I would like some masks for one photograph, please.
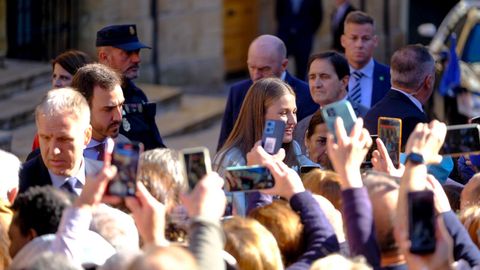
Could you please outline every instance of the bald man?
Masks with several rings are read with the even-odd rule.
[[[276,77],[282,79],[292,87],[296,94],[297,116],[297,121],[301,120],[305,117],[313,113],[318,109],[318,105],[312,100],[308,86],[305,82],[294,77],[287,72],[288,59],[285,45],[278,37],[271,35],[263,35],[256,38],[249,46],[247,62],[250,78],[239,82],[233,85],[230,89],[222,122],[222,125],[217,149],[221,148],[232,130],[247,92],[253,82],[266,77]]]

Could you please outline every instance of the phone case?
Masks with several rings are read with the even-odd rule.
[[[416,254],[423,254],[434,253],[436,244],[435,231],[435,222],[433,194],[430,190],[424,191],[408,192],[408,201],[409,211],[408,215],[409,219],[408,223],[409,225],[409,240],[411,241],[410,252]]]
[[[138,142],[132,142],[130,143],[119,143],[115,144],[112,156],[112,165],[116,166],[118,171],[114,179],[110,181],[107,187],[107,194],[122,197],[131,196],[135,196],[136,190],[137,173],[138,171],[140,155],[143,151],[143,144]]]
[[[341,100],[327,105],[322,108],[322,114],[325,121],[329,130],[334,136],[336,141],[335,127],[334,129],[334,125],[336,117],[341,117],[343,121],[345,129],[349,135],[357,119],[356,115],[349,101],[345,100]]]
[[[202,179],[204,175],[211,172],[211,161],[209,151],[206,147],[195,147],[193,148],[188,148],[180,150],[181,156],[181,160],[184,165],[184,175],[188,182],[189,190],[192,190],[198,182]]]
[[[447,132],[446,136],[445,141],[439,153],[442,155],[448,155],[454,157],[471,154],[476,154],[480,153],[480,126],[477,124],[465,124],[463,125],[457,125],[447,126]]]
[[[285,122],[278,120],[266,120],[264,129],[262,137],[262,145],[266,152],[273,155],[277,153],[281,147],[283,142],[283,139],[285,131]]]
[[[272,188],[275,184],[274,180],[272,176],[267,168],[263,166],[242,166],[230,167],[226,168],[225,183],[225,188],[224,186],[226,192],[235,192],[240,191],[244,192],[255,191],[255,190]]]
[[[393,163],[396,168],[398,168],[400,161],[401,144],[402,132],[402,120],[398,118],[379,117],[378,122],[378,130],[377,128],[378,137],[382,140]]]

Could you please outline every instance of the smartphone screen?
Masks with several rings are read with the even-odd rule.
[[[435,233],[435,220],[433,200],[433,193],[428,190],[424,191],[408,192],[409,223],[409,239],[411,242],[410,253],[423,254],[434,253],[436,244]]]
[[[378,138],[380,138],[385,146],[389,156],[392,161],[393,165],[398,169],[400,161],[399,161],[401,145],[401,140],[402,120],[398,118],[379,117],[378,122]]]
[[[343,121],[346,132],[349,134],[353,128],[357,119],[357,118],[349,101],[345,100],[340,100],[342,101],[335,102],[327,105],[322,108],[322,114],[329,130],[334,136],[336,141],[335,127],[334,126],[335,120],[337,117],[341,117]]]
[[[480,139],[479,124],[467,124],[465,125],[456,125],[447,127],[447,132],[444,144],[440,150],[440,154],[442,155],[459,156],[467,154],[476,153],[480,153]]]
[[[117,167],[117,173],[113,180],[109,182],[107,189],[107,194],[123,197],[130,196],[135,196],[136,188],[137,174],[140,154],[143,150],[143,145],[140,143],[132,142],[130,143],[116,143],[113,150],[111,163]]]
[[[283,142],[283,139],[285,131],[285,122],[278,120],[266,120],[264,129],[262,137],[262,145],[266,152],[273,155],[277,153],[281,147]]]
[[[228,167],[226,170],[226,177],[225,190],[226,192],[247,191],[252,191],[256,190],[272,188],[275,183],[273,178],[269,171],[266,167],[260,166],[238,166],[236,167]]]
[[[185,174],[188,180],[189,190],[193,190],[195,186],[205,175],[211,171],[211,165],[209,153],[208,149],[203,147],[199,147],[195,148],[190,148],[181,150],[184,163],[185,170]]]
[[[373,151],[377,149],[376,139],[379,137],[376,135],[371,135],[372,142],[373,142],[365,158],[365,160],[361,165],[361,169],[368,170],[366,169],[371,169],[373,166],[371,160],[373,155]]]

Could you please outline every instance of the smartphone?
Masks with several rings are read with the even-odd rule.
[[[409,212],[408,214],[409,222],[408,220],[409,228],[409,240],[411,241],[410,252],[416,254],[423,254],[434,253],[436,244],[435,231],[435,224],[434,203],[433,192],[426,190],[424,191],[408,192],[408,208]]]
[[[273,155],[277,153],[281,147],[283,142],[283,139],[285,131],[285,122],[280,120],[266,120],[264,129],[262,137],[262,146],[266,152]]]
[[[447,132],[444,144],[443,145],[439,152],[442,155],[449,155],[454,157],[469,154],[476,154],[480,153],[480,125],[476,124],[465,124],[463,125],[457,125],[447,126]]]
[[[376,139],[379,137],[376,135],[371,135],[372,142],[373,142],[365,158],[365,160],[361,165],[361,169],[365,169],[364,170],[373,168],[373,166],[371,160],[371,159],[373,155],[373,151],[377,149]]]
[[[241,191],[245,192],[271,188],[276,184],[270,172],[266,167],[262,166],[254,165],[256,166],[246,166],[226,167],[226,173],[225,192],[234,192]]]
[[[143,144],[139,142],[131,142],[129,143],[116,143],[113,150],[111,163],[117,167],[117,175],[109,183],[107,187],[107,194],[121,197],[134,196],[136,192],[137,176],[140,155],[143,151]]]
[[[320,169],[322,168],[318,165],[304,165],[300,166],[300,175],[306,174],[315,169]]]
[[[402,132],[402,120],[398,118],[379,117],[378,122],[378,136],[385,146],[388,154],[394,166],[397,168],[399,167],[400,159],[401,142]]]
[[[188,148],[181,150],[181,158],[183,162],[184,166],[184,172],[185,176],[188,181],[188,185],[189,191],[193,190],[196,184],[207,174],[211,172],[211,162],[208,148],[202,147],[196,147],[194,148]]]
[[[357,119],[356,115],[349,101],[345,100],[341,100],[327,105],[322,108],[322,114],[325,121],[329,130],[334,136],[336,141],[335,127],[334,126],[335,120],[337,117],[341,117],[343,121],[346,132],[349,134],[353,128]]]

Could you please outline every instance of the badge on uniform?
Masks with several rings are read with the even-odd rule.
[[[125,118],[122,119],[122,124],[123,128],[126,132],[130,131],[131,127],[131,126],[127,119]]]

